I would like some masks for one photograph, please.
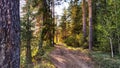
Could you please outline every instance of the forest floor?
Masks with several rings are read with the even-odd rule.
[[[87,54],[83,53],[78,50],[75,50],[69,49],[66,47],[62,45],[56,45],[54,50],[50,53],[51,62],[55,65],[56,68],[94,68],[93,65],[94,64],[91,59]]]

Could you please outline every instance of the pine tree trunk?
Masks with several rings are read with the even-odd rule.
[[[85,0],[83,0],[82,3],[82,10],[83,14],[82,12],[83,18],[83,30],[84,42],[86,41],[86,35],[87,37],[86,28],[86,9]]]
[[[52,0],[53,4],[52,3],[53,7],[53,13],[52,11],[53,19],[53,33],[52,44],[54,47],[54,42],[55,44],[54,40],[55,30],[55,14],[54,16],[55,9],[54,4],[54,0]]]
[[[41,49],[43,44],[43,30],[44,26],[43,28],[45,21],[46,23],[46,12],[45,14],[46,10],[46,0],[42,0],[42,5],[41,6],[43,9],[44,11],[42,16],[43,18],[42,17],[43,20],[41,24],[41,28],[39,29],[41,29],[40,34],[39,47],[38,51],[42,50]],[[45,8],[43,8],[43,7],[44,7]],[[38,52],[38,53],[39,53],[40,52]]]
[[[28,38],[27,40],[26,51],[26,68],[32,68],[32,58],[31,51],[31,47],[30,42],[31,44],[31,39]]]
[[[30,68],[28,67],[32,65],[32,61],[31,48],[31,37],[32,33],[31,35],[30,25],[29,16],[28,17],[27,23],[26,30],[27,28],[26,37],[27,35],[26,42],[26,61],[27,67],[25,68]],[[31,66],[31,68],[32,68],[32,67]]]
[[[20,14],[19,9],[19,0],[0,0],[0,68],[20,68],[20,17],[19,12]]]
[[[88,4],[89,12],[89,50],[92,50],[92,47],[93,43],[92,45],[93,41],[93,30],[92,17],[92,0],[88,0]]]

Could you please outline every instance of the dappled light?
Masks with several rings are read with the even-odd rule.
[[[89,57],[83,53],[82,52],[81,54],[79,50],[73,50],[65,48],[63,44],[62,46],[57,46],[55,50],[51,52],[53,53],[50,54],[50,56],[52,59],[51,60],[55,65],[56,67],[63,68],[67,68],[69,66],[73,66],[68,68],[74,68],[72,67],[77,68],[79,67],[80,68],[80,67],[85,68],[92,68],[93,67],[92,64],[93,64],[90,57]],[[79,51],[79,53],[77,53],[75,52]]]
[[[0,0],[0,56],[0,68],[120,68],[120,0]]]

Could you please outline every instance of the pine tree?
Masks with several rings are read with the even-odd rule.
[[[82,9],[83,21],[82,20],[83,24],[83,30],[84,42],[86,41],[87,34],[86,27],[87,29],[86,24],[86,6],[85,2],[87,1],[83,0],[82,1]]]
[[[6,0],[8,1],[4,0],[0,0],[0,56],[1,54],[0,59],[0,68],[20,68],[20,23],[19,8],[19,0]]]
[[[89,50],[92,50],[93,40],[93,29],[92,16],[92,0],[88,0],[88,4],[89,14]]]
[[[32,68],[32,61],[31,48],[31,42],[32,36],[31,23],[30,17],[31,13],[30,8],[31,0],[27,0],[26,3],[27,3],[26,6],[27,10],[26,11],[27,15],[26,13],[27,20],[26,18],[26,68],[29,68],[29,64],[31,68]]]

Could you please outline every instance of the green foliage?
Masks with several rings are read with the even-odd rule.
[[[64,44],[65,42],[68,46],[77,47],[81,47],[86,48],[87,47],[87,43],[83,43],[83,35],[81,34],[77,35],[75,35],[69,36],[64,39]]]
[[[45,68],[55,68],[54,65],[51,64],[50,59],[48,55],[49,53],[52,49],[51,47],[52,45],[54,33],[54,26],[51,8],[51,4],[52,0],[32,0],[32,4],[29,6],[26,5],[26,7],[30,8],[32,9],[28,9],[29,12],[25,14],[24,18],[21,21],[21,63],[22,65],[25,64],[25,57],[26,51],[25,47],[26,43],[26,38],[30,38],[31,40],[32,58],[33,63],[40,61],[41,63],[42,64],[36,63],[38,64],[34,67],[36,68],[40,68],[38,67]],[[93,23],[94,27],[93,38],[94,39],[93,44],[94,44],[93,48],[97,51],[110,52],[110,42],[109,38],[113,39],[112,40],[113,48],[114,53],[117,55],[119,50],[118,47],[120,47],[120,22],[120,5],[119,7],[120,1],[118,0],[93,0]],[[70,5],[68,9],[64,9],[64,14],[62,15],[60,23],[62,38],[64,42],[65,43],[69,46],[75,47],[75,48],[79,47],[88,48],[88,42],[87,44],[88,38],[87,36],[86,40],[85,44],[83,41],[82,26],[82,12],[81,3],[77,0],[71,0]],[[96,52],[91,54],[93,58],[98,64],[99,67],[100,65],[100,68],[118,68],[118,67],[120,64],[120,60],[117,58],[111,58],[109,54],[110,53],[106,54]],[[34,30],[32,30],[35,26],[35,22],[36,22],[40,24],[40,32],[36,37],[34,36],[33,35]],[[30,14],[30,20],[27,24],[27,19]],[[86,10],[86,18],[88,18],[88,10]],[[88,23],[87,25],[87,34],[88,36]],[[42,22],[41,23],[41,18],[43,18]],[[86,5],[87,6],[86,8],[88,9],[87,3]],[[33,21],[34,19],[35,21],[34,23]],[[24,11],[26,11],[25,8]],[[87,20],[86,22],[88,22]],[[27,30],[28,28],[28,32]]]
[[[120,58],[119,60],[120,57],[117,57],[117,56],[113,58],[112,59],[109,53],[97,52],[93,52],[92,51],[91,56],[96,63],[97,63],[96,68],[119,68],[120,64]]]
[[[55,68],[55,66],[51,63],[47,61],[43,61],[39,64],[35,64],[34,68]]]
[[[78,39],[77,41],[76,38],[72,36],[71,36],[67,38],[66,38],[64,42],[69,46],[78,47],[79,45]]]
[[[46,1],[48,0],[29,0],[27,1],[32,1],[31,4],[28,2],[26,2],[26,4],[23,10],[24,10],[25,15],[23,15],[23,17],[21,19],[21,65],[23,68],[26,64],[25,63],[26,52],[26,48],[25,48],[27,43],[26,42],[27,40],[25,39],[30,38],[31,42],[30,40],[30,45],[28,46],[31,46],[32,60],[33,64],[34,63],[40,60],[40,62],[43,58],[44,60],[42,61],[46,61],[48,59],[44,59],[45,57],[48,58],[48,54],[49,54],[47,50],[51,48],[49,47],[53,44],[51,44],[52,42],[51,38],[53,37],[53,20],[50,8],[51,7],[49,3],[48,5]],[[47,65],[47,68],[50,61],[48,61],[48,63],[44,64],[45,68]],[[42,47],[44,48],[40,48],[39,43],[44,46]],[[36,32],[37,31],[41,33],[34,34],[34,32]],[[37,29],[36,31],[36,27],[38,27],[41,29]],[[43,20],[41,19],[43,16]],[[51,0],[48,1],[51,2]],[[39,47],[40,49],[39,51]]]
[[[82,27],[82,14],[81,10],[82,12],[81,3],[78,2],[80,1],[74,0],[76,1],[71,1],[70,4],[69,8],[66,10],[64,10],[64,13],[62,17],[61,18],[60,28],[61,26],[62,30],[61,28],[62,37],[63,41],[64,39],[64,43],[65,43],[69,46],[76,47],[80,47],[81,46],[85,48],[87,48],[88,43],[87,45],[87,43],[83,43]]]
[[[100,1],[94,1],[94,5],[93,7],[94,11],[93,9],[94,13],[93,14],[94,18],[93,23],[94,21],[94,49],[97,50],[103,51],[106,52],[110,52],[110,42],[109,38],[113,39],[112,40],[113,48],[114,53],[117,54],[118,54],[118,50],[120,49],[118,49],[120,41],[119,43],[119,34],[120,36],[119,31],[118,25],[119,27],[120,23],[119,25],[120,18],[119,20],[120,15],[119,17],[120,13],[118,12],[120,12],[119,7],[120,7],[119,5],[120,1],[108,0],[109,1],[102,0]]]

